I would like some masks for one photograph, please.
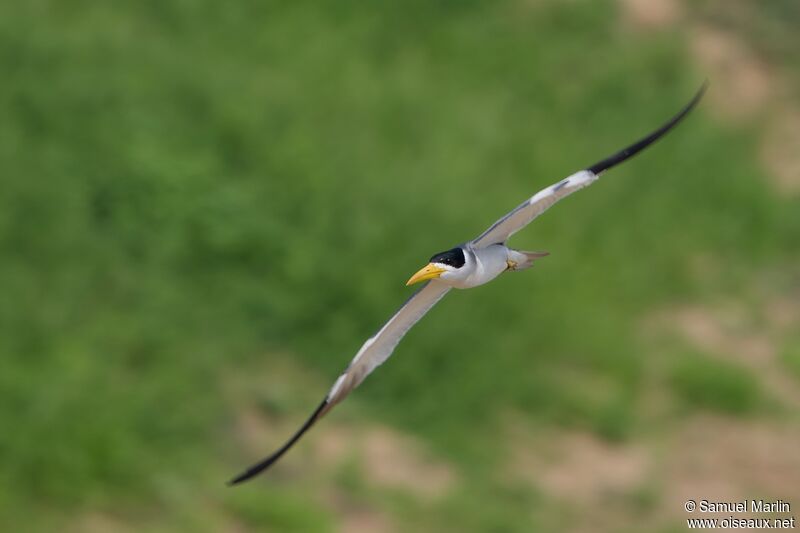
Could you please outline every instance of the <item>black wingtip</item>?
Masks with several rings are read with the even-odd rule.
[[[688,104],[665,124],[644,138],[611,156],[586,169],[587,170],[597,175],[614,166],[630,158],[657,140],[669,131],[681,121],[697,104],[703,96],[708,86],[708,81],[705,81]]]
[[[297,442],[300,438],[321,416],[324,410],[328,405],[327,396],[298,431],[282,446],[272,454],[249,468],[234,478],[227,482],[227,486],[233,486],[246,481],[256,476],[268,468],[273,464]]]

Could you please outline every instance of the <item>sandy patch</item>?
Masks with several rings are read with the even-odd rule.
[[[274,421],[270,421],[260,410],[252,406],[248,406],[239,409],[236,413],[236,429],[241,441],[245,444],[248,451],[259,453],[263,453],[271,447],[277,447],[279,444],[274,435],[275,430]]]
[[[314,461],[321,469],[330,471],[351,460],[356,462],[366,483],[378,489],[402,490],[424,501],[436,500],[446,495],[455,484],[457,477],[452,467],[428,454],[422,443],[413,437],[386,427],[334,426],[319,434],[315,445]],[[340,532],[390,532],[395,530],[387,512],[361,502],[355,503],[347,493],[337,488],[329,487],[327,501],[340,520]]]
[[[746,499],[782,499],[795,505],[800,499],[800,456],[797,452],[797,444],[800,440],[800,427],[794,424],[703,415],[680,420],[658,432],[636,442],[619,445],[612,444],[585,433],[560,433],[544,430],[527,435],[516,426],[509,433],[511,453],[507,471],[512,478],[527,481],[554,499],[554,517],[558,517],[559,528],[580,531],[654,530],[682,526],[687,515],[683,506],[688,499],[731,502]]]
[[[444,461],[434,458],[426,449],[422,442],[411,436],[386,427],[352,427],[334,426],[321,433],[315,441],[314,461],[321,467],[329,470],[338,466],[349,460],[355,460],[366,482],[378,488],[399,489],[406,491],[423,500],[439,499],[450,491],[457,479],[454,469]]]
[[[683,11],[682,6],[679,0],[620,0],[620,5],[625,23],[638,30],[647,30],[658,29],[668,27],[676,23],[681,18]]]
[[[560,432],[544,429],[525,432],[524,424],[515,419],[509,430],[510,453],[506,471],[510,479],[527,483],[550,498],[553,505],[552,526],[545,529],[583,532],[618,531],[636,525],[638,517],[632,513],[632,501],[651,484],[650,475],[653,469],[651,451],[639,444],[615,444],[607,442],[588,432]]]
[[[314,440],[315,460],[324,467],[336,467],[340,465],[349,458],[353,456],[357,441],[357,436],[353,428],[347,427],[340,425],[335,425],[330,423],[323,426],[321,421],[319,433]]]
[[[735,501],[747,498],[779,498],[795,503],[800,503],[800,456],[797,452],[797,444],[800,440],[800,427],[759,421],[745,421],[716,417],[705,416],[692,419],[673,436],[664,464],[665,494],[662,502],[665,514],[681,515],[683,502],[689,499],[715,499],[719,501]]]
[[[362,502],[356,503],[339,490],[332,490],[326,499],[328,504],[335,512],[339,520],[338,531],[345,533],[389,533],[395,531],[389,516],[381,510]]]
[[[615,497],[622,496],[640,488],[646,479],[650,466],[650,457],[644,446],[610,443],[588,432],[553,433],[532,439],[514,430],[509,440],[512,444],[508,473],[511,477],[524,480],[556,498],[573,503],[579,502],[589,506]]]
[[[692,32],[690,38],[690,47],[693,55],[712,82],[709,88],[708,99],[714,108],[725,116],[741,119],[749,118],[762,111],[774,93],[776,78],[767,64],[763,61],[740,39],[732,33],[708,26],[698,26]]]
[[[697,306],[678,309],[663,315],[661,319],[672,327],[694,346],[704,352],[734,360],[749,367],[765,364],[773,360],[776,352],[771,339],[764,334],[753,330],[753,325],[749,323],[749,318],[741,308],[732,305],[727,307],[713,310]]]
[[[560,456],[541,470],[539,484],[545,491],[558,497],[573,501],[578,500],[587,502],[604,500],[609,495],[621,495],[631,492],[641,485],[645,479],[650,459],[645,449],[634,445],[616,445],[606,442],[591,434],[586,433],[568,434],[559,444]]]
[[[774,297],[766,302],[764,309],[765,316],[769,324],[780,333],[790,333],[796,331],[795,329],[800,322],[800,294],[795,290],[795,294],[786,296]]]
[[[424,449],[420,442],[408,436],[387,428],[379,428],[368,431],[363,441],[363,469],[365,476],[370,483],[380,487],[404,489],[424,499],[436,499],[446,495],[453,486],[456,479],[453,469],[442,461],[434,460]]]
[[[95,511],[89,512],[79,518],[76,524],[67,530],[77,533],[124,533],[135,530],[116,518],[104,513]]]
[[[354,509],[344,514],[341,521],[339,529],[342,533],[381,533],[394,531],[390,521],[384,513],[374,510],[362,508],[360,509]]]

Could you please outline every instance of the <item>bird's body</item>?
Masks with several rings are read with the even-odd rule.
[[[453,288],[464,289],[471,288],[488,283],[504,272],[522,270],[529,267],[534,259],[545,256],[547,252],[523,252],[508,247],[504,244],[497,243],[482,247],[476,246],[471,243],[467,243],[459,246],[465,257],[465,265],[451,273],[441,275],[435,282],[443,283]]]
[[[301,428],[279,449],[232,480],[231,485],[249,479],[276,462],[310,427],[333,407],[340,402],[378,366],[386,360],[409,329],[452,288],[464,289],[486,284],[505,272],[528,269],[536,259],[545,256],[548,252],[524,252],[507,247],[506,240],[561,199],[595,182],[604,171],[628,159],[654,142],[678,123],[699,101],[704,91],[705,85],[683,110],[654,132],[623,150],[540,191],[508,213],[475,239],[433,256],[427,265],[412,276],[407,285],[425,281],[424,286],[410,297],[406,302],[375,334],[366,341],[345,370],[339,377],[321,403]]]
[[[490,282],[508,269],[513,251],[502,244],[493,244],[487,247],[479,248],[467,244],[462,246],[466,260],[465,265],[453,274],[461,274],[451,279],[439,279],[438,282],[447,284],[455,288],[463,289],[475,287]]]

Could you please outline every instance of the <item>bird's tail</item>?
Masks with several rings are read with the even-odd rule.
[[[511,270],[517,271],[526,269],[531,267],[536,259],[537,260],[550,254],[546,251],[528,251],[512,250],[513,256],[510,258],[516,262],[516,264]]]

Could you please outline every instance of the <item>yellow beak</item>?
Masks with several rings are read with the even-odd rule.
[[[423,281],[439,277],[446,269],[435,265],[431,263],[422,268],[411,277],[406,284],[408,286]]]

